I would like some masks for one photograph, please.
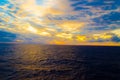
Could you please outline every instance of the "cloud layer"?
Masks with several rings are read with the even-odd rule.
[[[119,43],[120,41],[120,14],[120,1],[118,0],[91,0],[2,0],[0,3],[0,30],[3,32],[0,32],[0,36],[1,36],[0,42],[3,42],[3,38],[7,36],[5,35],[1,35],[6,32],[16,35],[15,36],[11,36],[9,37],[8,42],[35,42],[49,44],[79,44],[83,43],[96,42],[100,43],[102,42]]]

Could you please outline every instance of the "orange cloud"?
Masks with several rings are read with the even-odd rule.
[[[73,32],[80,31],[80,28],[85,26],[85,23],[84,22],[72,21],[66,21],[57,25],[64,31],[68,31]]]
[[[68,44],[64,41],[54,40],[52,41],[50,41],[49,44],[61,45],[63,45]]]
[[[87,37],[83,35],[78,35],[77,37],[76,35],[76,40],[79,42],[86,42],[87,41]]]
[[[72,40],[73,35],[72,34],[62,33],[58,33],[57,32],[56,37],[65,39]]]

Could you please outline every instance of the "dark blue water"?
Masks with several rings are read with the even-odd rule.
[[[120,47],[116,47],[90,46],[63,46],[47,45],[27,44],[0,44],[0,80],[120,80]]]

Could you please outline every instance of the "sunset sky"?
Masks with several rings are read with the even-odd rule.
[[[74,45],[85,44],[114,44],[120,44],[120,0],[0,0],[0,42],[6,42],[27,43],[32,43],[53,44],[70,44]]]

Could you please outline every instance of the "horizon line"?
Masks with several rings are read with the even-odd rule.
[[[62,45],[66,46],[64,45],[69,46],[120,46],[120,43],[117,43],[113,42],[115,43],[111,42],[87,42],[76,44],[49,44],[36,42],[30,42],[32,43],[28,42],[0,42],[0,44],[34,44],[47,45]]]

